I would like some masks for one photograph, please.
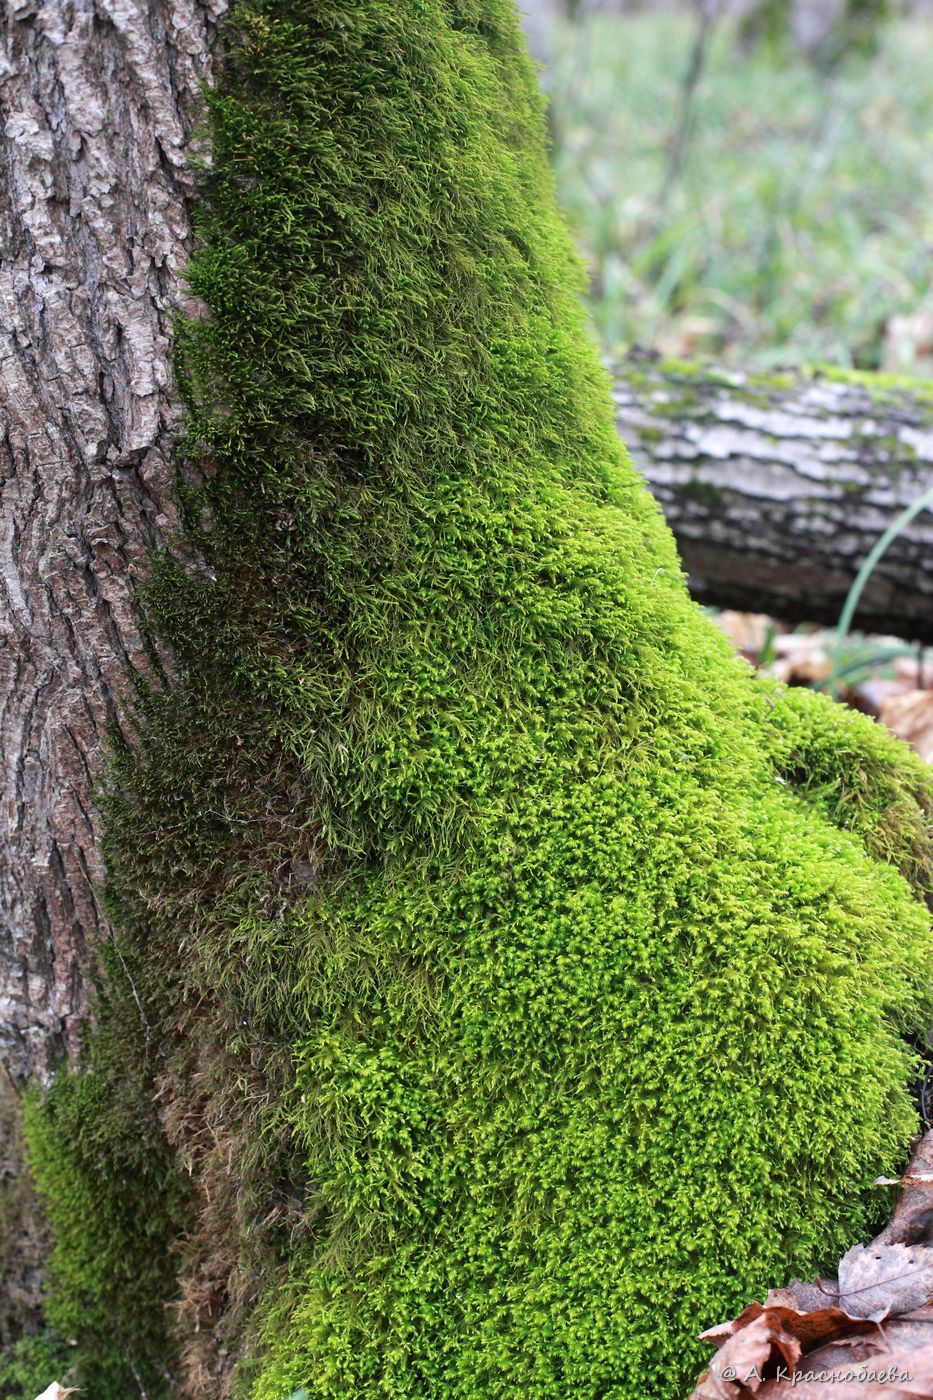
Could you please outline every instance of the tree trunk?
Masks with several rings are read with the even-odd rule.
[[[753,4],[739,6],[742,16],[740,34],[746,47],[763,40],[801,56],[821,66],[831,66],[852,50],[864,50],[875,45],[879,31],[892,10],[888,0],[754,0]]]
[[[189,232],[185,203],[193,179],[181,153],[197,111],[197,84],[207,70],[207,32],[225,0],[79,0],[66,6],[21,0],[5,11],[1,71],[5,180],[0,199],[5,256],[0,277],[4,374],[2,588],[0,660],[0,807],[4,835],[0,868],[0,1058],[16,1081],[40,1073],[76,1040],[84,1002],[79,966],[84,946],[104,929],[96,889],[101,873],[92,787],[99,774],[103,731],[119,721],[117,703],[148,659],[136,616],[134,579],[150,545],[166,541],[176,512],[169,456],[176,412],[168,368],[168,323]],[[739,376],[699,376],[640,365],[618,373],[616,393],[620,429],[669,515],[699,598],[794,617],[834,620],[857,564],[893,514],[917,495],[933,454],[932,415],[909,390],[878,395],[864,387],[802,377],[775,387]],[[926,564],[933,528],[922,516],[888,553],[866,590],[859,618],[863,625],[933,639],[933,575]]]
[[[16,1081],[40,1073],[76,1042],[84,1000],[80,969],[85,944],[104,932],[97,891],[101,870],[92,788],[99,776],[103,733],[118,721],[118,700],[148,661],[135,605],[135,577],[150,545],[164,540],[176,514],[170,448],[176,410],[167,363],[170,319],[189,230],[185,204],[192,176],[182,152],[198,106],[198,82],[206,72],[206,29],[221,7],[220,0],[11,0],[5,11],[0,67],[3,165],[0,349],[4,367],[2,589],[0,632],[0,1058]]]
[[[614,370],[618,428],[674,531],[695,597],[705,603],[763,612],[792,621],[836,622],[858,568],[885,528],[933,482],[933,393],[923,387],[887,387],[881,379],[839,380],[809,373],[760,376],[664,366],[638,355]],[[855,622],[860,628],[933,642],[933,512],[925,511],[899,535],[877,565],[863,593]]]
[[[400,1393],[469,1391],[484,1373],[507,1389],[575,1367],[585,1389],[612,1375],[684,1371],[680,1338],[631,1328],[620,1301],[641,1295],[646,1221],[675,1219],[650,1287],[662,1304],[684,1280],[720,1279],[742,1221],[730,1205],[758,1201],[761,1157],[775,1154],[775,1181],[810,1180],[811,1107],[838,1075],[799,1038],[796,1089],[722,1188],[716,1177],[742,1084],[728,1052],[781,968],[758,931],[780,911],[780,937],[801,956],[772,1031],[753,1043],[757,1086],[779,1084],[803,1005],[818,1003],[832,1045],[859,1033],[849,1068],[868,1088],[845,1101],[828,1159],[840,1165],[824,1198],[844,1212],[879,1133],[872,1105],[902,1106],[895,1036],[912,1014],[911,971],[929,952],[924,916],[875,856],[919,869],[926,773],[860,716],[846,720],[798,695],[765,710],[681,585],[671,540],[613,438],[593,352],[582,344],[554,207],[527,201],[546,185],[546,157],[508,0],[490,0],[488,17],[439,3],[345,7],[294,0],[238,25],[217,104],[212,216],[231,257],[199,264],[214,316],[187,331],[217,394],[200,490],[211,588],[174,573],[152,607],[185,680],[141,713],[136,767],[122,785],[119,842],[108,814],[109,898],[121,904],[121,944],[160,993],[112,1030],[87,1074],[59,1077],[29,1120],[31,1159],[56,1237],[58,1279],[47,1316],[77,1346],[77,1383],[89,1394],[145,1393],[134,1360],[171,1386],[161,1319],[174,1310],[189,1394],[219,1393],[247,1346],[262,1366],[253,1393],[373,1394],[384,1378]],[[108,727],[119,724],[135,677],[161,663],[139,629],[135,583],[151,546],[171,547],[175,510],[168,325],[189,233],[183,153],[219,0],[27,0],[7,15],[6,351],[11,407],[6,432],[4,771],[2,1056],[18,1086],[78,1047],[85,946],[105,937],[95,793]],[[840,788],[855,761],[873,813],[894,787],[883,845],[856,813],[838,870],[829,869],[833,815],[797,796],[812,754],[821,787]],[[255,1322],[284,1277],[299,1280],[308,1317],[333,1289],[334,1323]],[[823,920],[866,949],[824,996]],[[790,1236],[829,1228],[794,1189],[776,1208]],[[153,1098],[172,1150],[164,1173],[145,1133]],[[0,1229],[43,1248],[28,1199]],[[723,1202],[721,1256],[693,1257]],[[254,193],[264,237],[234,225]],[[19,1269],[20,1317],[32,1306],[36,1275]],[[609,1148],[627,1120],[639,1160]],[[672,1123],[690,1152],[672,1156]]]
[[[0,54],[0,147],[5,177],[0,191],[0,354],[3,364],[0,567],[0,1139],[0,1343],[35,1316],[46,1235],[22,1171],[17,1091],[28,1078],[43,1077],[78,1041],[85,1004],[82,970],[86,945],[107,932],[98,897],[101,863],[94,796],[107,728],[120,722],[119,700],[152,659],[140,632],[134,582],[151,544],[164,543],[176,517],[170,443],[177,411],[168,368],[169,324],[190,229],[184,202],[193,185],[183,149],[198,110],[198,84],[207,72],[208,33],[222,0],[13,0],[4,8]]]

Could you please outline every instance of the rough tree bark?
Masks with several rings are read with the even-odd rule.
[[[165,541],[174,517],[171,435],[176,413],[167,362],[170,318],[190,230],[184,202],[192,187],[184,147],[198,109],[198,85],[207,68],[207,30],[222,8],[221,0],[11,0],[3,12],[0,60],[3,183],[0,189],[0,353],[3,383],[0,638],[0,1054],[15,1081],[44,1071],[75,1039],[83,1005],[80,965],[85,944],[103,931],[95,887],[101,874],[92,794],[107,726],[119,722],[119,702],[133,673],[148,664],[135,609],[134,580],[150,544]]]
[[[28,1077],[42,1077],[77,1042],[85,1000],[81,971],[86,944],[106,934],[96,888],[102,872],[93,797],[107,726],[119,723],[119,700],[148,661],[135,606],[135,579],[151,544],[165,544],[175,515],[171,444],[176,411],[168,368],[169,322],[189,235],[185,203],[193,179],[183,151],[199,106],[199,82],[207,73],[209,31],[223,0],[10,0],[0,13],[0,384],[0,1115],[0,1344],[36,1316],[45,1231],[22,1172],[17,1093]]]
[[[870,380],[844,380],[808,373],[761,376],[664,366],[641,354],[614,369],[618,427],[674,530],[695,597],[706,603],[764,612],[793,621],[836,622],[857,569],[885,528],[933,482],[933,391]],[[863,628],[929,643],[933,638],[933,514],[925,510],[907,527],[880,561],[864,591],[856,621]]]

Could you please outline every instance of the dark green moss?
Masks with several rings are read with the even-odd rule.
[[[44,1392],[54,1379],[59,1379],[64,1385],[70,1381],[72,1352],[69,1346],[47,1328],[40,1332],[24,1334],[14,1343],[0,1350],[0,1400],[35,1400],[36,1396]]]
[[[183,1218],[183,1193],[172,1162],[153,1118],[147,1037],[132,996],[126,996],[125,1018],[106,994],[99,1004],[95,1042],[84,1066],[59,1074],[46,1094],[32,1093],[25,1101],[24,1130],[32,1173],[47,1210],[54,1237],[45,1310],[52,1337],[68,1339],[67,1367],[75,1384],[99,1400],[122,1400],[145,1392],[152,1400],[172,1393],[168,1307],[175,1295],[175,1246]],[[125,992],[126,967],[109,969],[111,985]],[[57,1369],[47,1373],[40,1390],[62,1375]]]
[[[692,502],[707,509],[714,511],[722,507],[724,499],[724,492],[719,486],[712,482],[694,476],[690,480],[675,487],[675,492],[682,500]]]
[[[211,316],[177,330],[179,377],[189,406],[187,525],[204,563],[187,571],[158,562],[145,598],[151,626],[174,651],[176,683],[139,697],[140,745],[121,756],[107,807],[110,900],[157,1055],[160,1113],[174,1150],[191,1170],[198,1212],[180,1258],[188,1357],[204,1394],[238,1354],[238,1394],[281,1400],[300,1385],[314,1396],[670,1400],[686,1390],[707,1349],[690,1339],[753,1294],[789,1275],[810,1273],[871,1226],[874,1177],[900,1160],[915,1124],[902,1031],[919,1022],[932,950],[927,914],[889,858],[913,877],[930,849],[917,823],[930,781],[894,743],[879,750],[870,722],[840,718],[828,704],[785,723],[783,705],[759,686],[689,599],[670,535],[615,437],[608,388],[583,329],[576,293],[582,278],[553,204],[540,99],[506,0],[320,0],[235,4],[211,105],[212,156],[189,275]],[[99,1172],[85,1195],[93,1138],[82,1137],[109,1094],[92,1076],[62,1079],[43,1115],[87,1143],[63,1173],[37,1130],[38,1159],[59,1230],[59,1306],[74,1317],[88,1274],[64,1202],[77,1195],[103,1225],[108,1259],[121,1236],[127,1176]],[[114,1301],[123,1335],[144,1325],[134,1302],[173,1285],[148,1276],[140,1294]],[[132,1140],[108,1125],[103,1161],[135,1160]],[[172,1191],[140,1181],[165,1223]]]

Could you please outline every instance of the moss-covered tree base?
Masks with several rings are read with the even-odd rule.
[[[175,650],[178,688],[139,697],[140,747],[119,759],[108,808],[110,899],[138,1000],[136,1065],[192,1190],[175,1285],[145,1273],[153,1310],[181,1297],[181,1342],[193,1390],[281,1400],[303,1385],[313,1398],[673,1400],[688,1388],[703,1353],[693,1335],[774,1279],[812,1272],[873,1224],[872,1178],[895,1167],[915,1126],[905,1032],[918,1023],[929,980],[930,921],[909,887],[929,870],[931,781],[920,763],[865,720],[760,686],[687,595],[669,533],[615,438],[608,390],[580,322],[577,268],[552,200],[538,90],[504,0],[271,0],[234,6],[211,110],[213,150],[189,281],[213,315],[178,330],[178,362],[189,407],[187,518],[206,565],[187,574],[156,562],[147,597],[150,624]],[[123,1126],[103,1111],[123,1054],[110,1036],[87,1075],[63,1080],[43,1115],[97,1161],[95,1201],[82,1162],[62,1168],[37,1117],[34,1158],[58,1233],[56,1308],[77,1319],[81,1298],[103,1299],[114,1253],[130,1250],[125,1210],[148,1185]],[[99,1279],[67,1212],[73,1201],[94,1237]],[[130,1006],[129,981],[115,965],[107,995]],[[159,1185],[153,1221],[172,1221],[172,1190]],[[124,1329],[138,1314],[135,1299],[113,1305]]]

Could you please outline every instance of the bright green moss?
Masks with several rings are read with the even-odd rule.
[[[436,1396],[449,1400],[677,1400],[707,1353],[692,1337],[767,1285],[817,1268],[868,1228],[880,1203],[868,1183],[899,1162],[915,1123],[903,1031],[916,1024],[929,977],[930,924],[887,852],[913,877],[929,851],[917,823],[930,784],[901,748],[823,704],[810,713],[763,691],[687,594],[670,535],[615,437],[609,396],[576,305],[579,272],[551,197],[540,101],[507,0],[270,0],[235,7],[211,108],[213,153],[189,280],[213,314],[178,331],[178,360],[190,411],[188,517],[205,565],[156,568],[146,599],[150,622],[176,654],[176,686],[140,697],[140,748],[122,757],[108,810],[110,895],[159,1052],[162,1114],[202,1193],[202,1224],[184,1250],[183,1296],[221,1240],[227,1269],[201,1333],[241,1356],[237,1393],[261,1400]],[[77,1239],[59,1244],[60,1296],[78,1297]]]
[[[910,753],[884,728],[866,720],[864,716],[829,703],[810,690],[775,688],[766,731],[779,774],[792,783],[834,823],[858,834],[871,855],[896,867],[921,892],[933,897],[933,772],[916,754]]]
[[[53,1377],[66,1375],[71,1359],[68,1348],[42,1324],[40,1301],[36,1296],[36,1278],[48,1250],[46,1231],[26,1166],[22,1129],[22,1099],[4,1069],[0,1066],[0,1400],[31,1400],[47,1387]]]

